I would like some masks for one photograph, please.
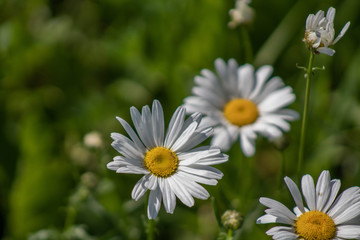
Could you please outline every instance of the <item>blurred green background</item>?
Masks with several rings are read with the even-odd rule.
[[[139,176],[113,173],[105,167],[117,153],[110,145],[110,132],[124,132],[114,116],[130,120],[129,107],[134,106],[140,108],[158,98],[162,102],[167,123],[173,112],[191,92],[194,77],[204,68],[213,69],[213,62],[218,57],[225,59],[234,58],[241,64],[249,62],[258,67],[264,64],[272,64],[275,69],[274,74],[282,77],[285,83],[293,87],[298,100],[290,107],[302,113],[305,80],[304,74],[295,64],[306,66],[309,53],[302,42],[306,16],[321,9],[326,11],[330,6],[336,7],[335,28],[337,34],[348,20],[352,23],[345,36],[334,47],[336,54],[332,57],[321,55],[316,56],[314,65],[327,68],[316,72],[311,91],[309,127],[306,140],[304,173],[310,173],[316,178],[323,169],[329,169],[333,178],[342,178],[342,189],[359,184],[360,136],[360,0],[327,1],[296,0],[254,0],[251,5],[257,14],[253,24],[245,28],[230,29],[226,26],[230,20],[228,12],[235,5],[234,1],[202,0],[154,0],[150,1],[132,0],[0,0],[0,7],[0,191],[0,239],[145,239],[146,197],[135,203],[131,198],[131,191]],[[248,160],[241,153],[238,142],[230,149],[230,161],[218,167],[225,175],[217,186],[205,186],[215,198],[216,212],[221,215],[226,209],[238,209],[246,217],[242,229],[236,232],[236,239],[269,239],[264,232],[272,226],[259,226],[253,223],[265,210],[257,201],[261,195],[282,201],[292,209],[294,204],[283,183],[281,171],[297,181],[296,164],[300,127],[300,121],[292,123],[292,130],[285,135],[291,146],[282,152],[262,137],[257,140],[257,154]],[[187,208],[179,201],[173,216],[160,209],[157,239],[215,239],[223,229],[218,228],[210,199],[205,201],[197,200],[194,208]],[[247,31],[253,49],[245,48],[243,38]]]

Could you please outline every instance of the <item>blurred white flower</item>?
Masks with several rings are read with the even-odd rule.
[[[247,5],[251,3],[251,0],[237,0],[236,2],[235,9],[233,9],[229,10],[229,14],[231,18],[231,20],[228,24],[229,28],[234,28],[238,26],[243,24],[247,24],[252,22],[254,17],[254,12],[253,8],[249,7],[249,5]]]
[[[90,148],[98,148],[102,147],[103,143],[102,138],[100,134],[101,133],[95,132],[97,131],[93,131],[88,133],[84,136],[84,145]]]
[[[215,64],[217,75],[209,70],[205,69],[201,71],[202,76],[195,76],[195,82],[198,86],[193,87],[192,92],[194,95],[184,99],[184,105],[188,113],[200,112],[206,115],[200,124],[203,126],[214,126],[214,135],[211,142],[212,145],[227,151],[239,137],[242,150],[246,156],[252,156],[255,152],[255,141],[258,133],[272,140],[282,136],[282,131],[290,131],[290,126],[288,121],[292,121],[298,118],[298,114],[292,110],[283,108],[295,101],[295,96],[291,87],[285,86],[280,77],[273,77],[269,79],[273,71],[272,66],[263,66],[255,72],[254,68],[251,64],[246,64],[239,67],[237,63],[234,59],[230,59],[227,64],[221,59],[216,59]]]
[[[148,219],[156,219],[162,202],[163,202],[166,212],[173,213],[176,203],[176,197],[180,199],[184,204],[190,207],[194,205],[194,197],[201,199],[207,199],[210,195],[199,183],[210,185],[217,185],[217,179],[221,179],[223,175],[220,171],[208,165],[219,164],[227,161],[228,156],[221,153],[219,149],[206,146],[194,148],[209,137],[212,133],[212,128],[199,129],[199,124],[201,120],[201,113],[195,113],[185,120],[185,110],[182,106],[176,110],[171,119],[166,136],[164,136],[164,123],[163,110],[159,101],[154,100],[152,109],[152,113],[148,106],[143,107],[142,114],[134,107],[130,109],[132,120],[135,126],[137,135],[127,122],[120,118],[117,118],[127,132],[131,139],[119,133],[112,133],[111,136],[114,140],[112,146],[122,155],[117,157],[106,166],[111,170],[121,173],[143,174],[144,175],[136,184],[132,192],[132,198],[136,200],[140,199],[148,189],[150,191],[148,205]]]
[[[360,215],[360,187],[352,187],[345,190],[336,198],[340,187],[340,180],[336,179],[331,180],[330,175],[328,171],[323,171],[319,177],[315,188],[313,178],[309,175],[303,175],[301,183],[303,196],[307,204],[307,208],[304,206],[301,194],[296,184],[288,177],[284,179],[291,194],[295,202],[296,206],[293,213],[283,204],[275,200],[267,198],[260,198],[260,203],[268,207],[265,215],[257,219],[257,224],[276,223],[285,224],[291,226],[276,226],[267,231],[266,234],[271,236],[276,240],[284,239],[293,240],[299,239],[310,240],[320,239],[327,240],[356,239],[360,239],[360,228],[359,221],[356,225],[351,221]]]
[[[316,13],[316,15],[312,14],[309,15],[306,20],[306,27],[305,36],[303,40],[306,44],[308,48],[316,53],[322,53],[331,56],[336,52],[329,47],[337,43],[343,36],[346,32],[350,25],[350,22],[347,22],[339,34],[334,41],[335,33],[334,26],[335,8],[330,7],[327,12],[326,17],[324,17],[324,12],[321,10]]]

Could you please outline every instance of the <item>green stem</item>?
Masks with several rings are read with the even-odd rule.
[[[154,240],[155,226],[155,220],[151,219],[149,219],[147,225],[146,231],[147,235],[147,240]]]
[[[228,229],[226,240],[233,240],[233,233],[232,229]]]
[[[64,227],[64,231],[70,228],[74,223],[77,212],[76,208],[73,206],[68,206],[65,222]]]
[[[243,48],[245,52],[245,61],[248,63],[252,63],[253,59],[252,47],[249,34],[247,29],[246,26],[242,26],[241,28],[241,32],[243,44]]]
[[[281,154],[281,161],[278,178],[278,189],[280,189],[281,185],[282,185],[284,176],[285,176],[286,170],[286,161],[285,154],[283,150],[280,150]]]
[[[311,50],[310,55],[308,67],[306,73],[306,85],[305,100],[303,113],[301,130],[300,143],[299,147],[298,168],[298,173],[300,177],[300,175],[302,168],[304,151],[305,137],[307,125],[308,111],[309,100],[310,94],[310,88],[312,72],[313,61],[314,57],[314,54]]]

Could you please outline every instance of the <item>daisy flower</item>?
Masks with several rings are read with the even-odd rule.
[[[309,175],[304,175],[301,182],[302,192],[308,208],[304,206],[300,191],[295,183],[289,178],[285,176],[285,181],[290,192],[295,202],[296,206],[293,213],[288,208],[278,201],[267,198],[260,198],[260,203],[268,207],[265,215],[257,219],[257,224],[276,223],[281,223],[291,226],[276,226],[267,231],[266,234],[277,240],[283,239],[292,240],[300,239],[307,240],[327,240],[356,239],[360,239],[360,228],[359,221],[356,225],[353,220],[360,216],[360,187],[352,187],[347,189],[337,196],[340,186],[340,180],[336,179],[331,180],[329,171],[323,171],[320,175],[315,188],[313,178]]]
[[[149,189],[150,191],[147,212],[149,220],[157,217],[162,201],[166,212],[173,213],[176,203],[176,197],[186,205],[190,207],[194,205],[194,198],[205,199],[209,198],[209,193],[199,184],[216,185],[217,179],[221,179],[223,175],[220,171],[208,165],[219,164],[227,161],[228,156],[221,153],[219,149],[206,146],[194,148],[209,137],[212,133],[212,128],[204,128],[200,130],[198,126],[201,120],[201,113],[195,113],[185,120],[185,110],[182,106],[176,110],[171,119],[166,136],[164,136],[164,123],[163,110],[159,101],[153,100],[152,113],[148,106],[143,106],[141,114],[135,107],[131,107],[130,112],[137,134],[127,122],[118,116],[118,120],[124,128],[130,138],[118,133],[111,133],[113,140],[112,146],[122,155],[114,157],[113,161],[109,163],[106,167],[119,173],[125,173],[140,174],[144,175],[135,185],[132,192],[132,198],[136,200],[140,199]]]
[[[258,133],[259,134],[272,140],[282,136],[282,131],[289,131],[290,127],[288,122],[297,119],[298,115],[295,111],[283,108],[295,101],[295,96],[291,87],[285,86],[280,77],[270,77],[273,71],[272,66],[263,66],[255,72],[254,68],[251,64],[246,64],[239,67],[237,63],[234,59],[230,59],[227,64],[221,59],[216,59],[215,64],[216,74],[206,69],[201,71],[202,76],[196,76],[195,79],[196,86],[192,89],[193,96],[185,98],[184,105],[188,113],[200,112],[206,115],[202,122],[203,126],[214,126],[214,135],[212,139],[211,144],[227,151],[239,137],[242,150],[246,156],[252,156],[255,152],[255,142]]]
[[[308,48],[316,53],[322,53],[331,56],[335,53],[335,50],[328,48],[337,43],[343,36],[346,32],[350,25],[350,22],[347,22],[334,41],[335,33],[334,26],[335,8],[330,7],[327,12],[326,17],[324,17],[324,12],[321,10],[316,13],[316,15],[312,14],[309,15],[306,20],[306,27],[305,36],[303,40],[306,44]]]

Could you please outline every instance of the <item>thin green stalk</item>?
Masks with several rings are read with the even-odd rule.
[[[243,44],[243,48],[245,53],[245,61],[248,63],[252,63],[253,59],[252,47],[250,38],[248,30],[246,26],[242,26],[241,28],[241,32]]]
[[[226,240],[233,240],[233,230],[232,229],[228,229]]]
[[[64,229],[64,231],[68,229],[74,224],[76,215],[77,213],[77,208],[76,210],[75,206],[68,206],[67,212],[65,220]]]
[[[285,154],[283,150],[280,150],[281,154],[281,162],[279,171],[278,176],[278,188],[279,190],[282,185],[284,176],[285,176],[286,172],[286,161]]]
[[[148,240],[154,240],[155,238],[154,239],[155,227],[155,220],[151,219],[149,219],[147,223],[146,229],[147,239]]]
[[[305,137],[307,126],[308,111],[310,92],[310,87],[312,74],[313,62],[314,58],[314,54],[311,50],[310,55],[308,67],[306,73],[306,83],[305,100],[303,113],[301,131],[298,160],[298,173],[300,177],[300,175],[302,168],[304,151]]]

